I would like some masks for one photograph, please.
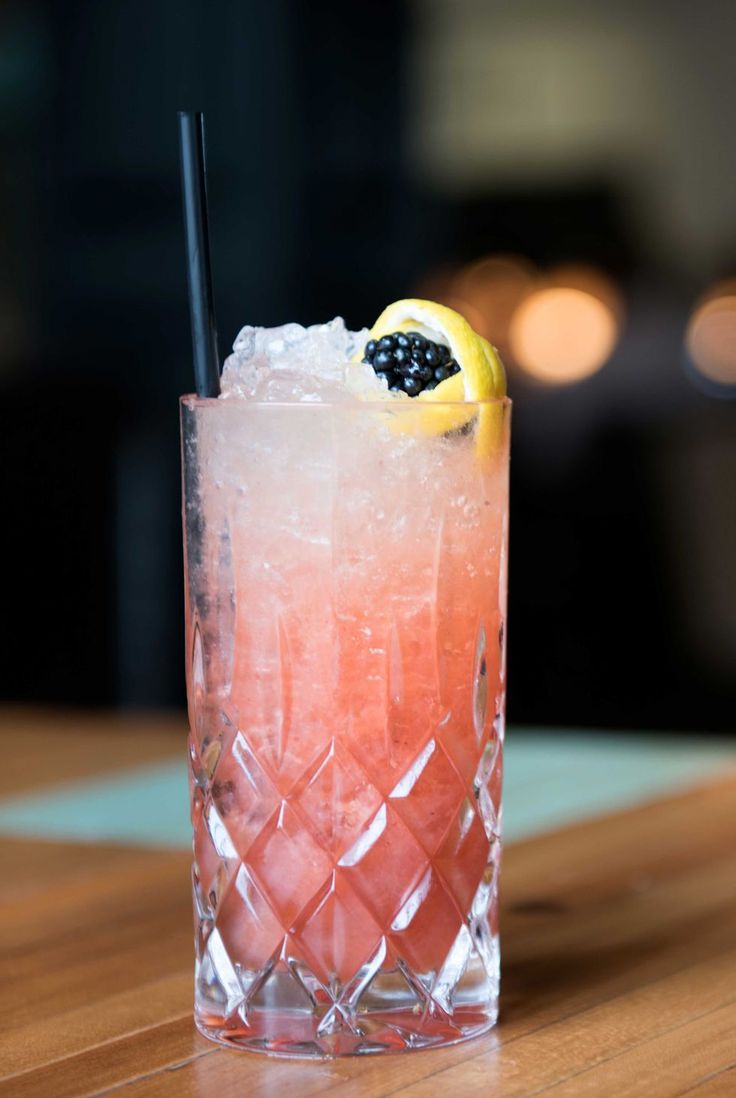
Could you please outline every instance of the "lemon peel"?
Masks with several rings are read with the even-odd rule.
[[[434,389],[421,391],[410,403],[428,405],[418,415],[396,415],[394,429],[401,433],[411,433],[429,436],[442,435],[465,426],[477,417],[476,448],[479,455],[488,456],[496,449],[502,421],[502,404],[493,405],[487,402],[501,401],[506,395],[506,380],[503,365],[496,349],[483,337],[474,331],[466,319],[448,306],[422,299],[402,299],[391,304],[382,312],[371,329],[369,338],[376,340],[389,333],[416,330],[449,347],[452,356],[460,367],[460,372],[442,381]],[[463,403],[471,403],[476,406],[463,408]]]

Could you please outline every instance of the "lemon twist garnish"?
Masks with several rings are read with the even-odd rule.
[[[506,395],[506,382],[504,369],[496,349],[473,329],[465,318],[447,306],[420,299],[403,299],[388,306],[380,315],[370,331],[370,338],[376,340],[390,333],[416,331],[439,343],[446,345],[461,371],[441,381],[432,389],[425,389],[411,400],[429,405],[419,416],[397,416],[396,429],[430,435],[439,435],[463,427],[477,416],[476,445],[479,454],[490,454],[495,448],[501,422],[500,407],[486,403],[498,400]],[[458,407],[431,407],[443,402],[458,402]],[[464,402],[478,403],[480,407],[462,408]]]

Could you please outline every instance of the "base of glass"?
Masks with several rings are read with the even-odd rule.
[[[414,1012],[392,1011],[361,1014],[354,1026],[342,1026],[338,1032],[320,1032],[322,1027],[318,1019],[294,1012],[253,1012],[247,1024],[233,1025],[231,1020],[195,1017],[197,1028],[204,1037],[228,1048],[259,1053],[275,1057],[324,1060],[347,1056],[387,1054],[453,1045],[479,1036],[491,1029],[497,1020],[497,1010],[464,1010],[454,1012],[452,1018],[422,1017]]]
[[[387,962],[385,942],[381,943],[374,956],[345,982],[335,974],[326,982],[320,981],[301,959],[280,957],[258,971],[231,964],[229,956],[219,948],[219,931],[210,935],[203,960],[196,965],[195,1022],[203,1036],[225,1046],[276,1056],[318,1059],[397,1052],[449,1045],[479,1036],[489,1030],[497,1020],[499,985],[499,945],[497,936],[483,934],[484,923],[478,925],[477,946],[473,948],[471,936],[464,926],[442,964],[434,970],[412,970],[407,961],[397,957]]]

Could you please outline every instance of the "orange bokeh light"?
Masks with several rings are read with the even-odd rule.
[[[592,296],[607,305],[617,319],[621,318],[624,312],[622,296],[616,285],[609,276],[597,267],[582,263],[567,263],[550,269],[548,280],[549,285],[580,290]]]
[[[520,256],[499,254],[485,257],[463,268],[454,278],[451,292],[454,296],[467,302],[474,310],[475,315],[483,318],[482,334],[503,351],[507,348],[510,323],[515,309],[535,284],[536,272],[532,264]]]
[[[457,312],[466,319],[472,328],[481,335],[488,339],[486,318],[476,305],[465,299],[448,293],[442,300],[443,304]]]
[[[423,278],[414,291],[416,296],[433,300],[453,308],[464,316],[477,332],[503,351],[508,350],[508,329],[513,312],[525,295],[535,285],[536,269],[527,259],[513,255],[500,254],[486,256],[462,267],[441,266],[430,272]]]
[[[691,315],[686,334],[686,343],[689,354],[698,371],[706,378],[718,384],[727,385],[736,385],[736,279],[729,279],[716,284],[703,296]]]
[[[486,256],[458,269],[446,265],[428,273],[416,291],[417,295],[445,304],[462,314],[476,331],[497,347],[510,367],[515,365],[537,379],[553,384],[565,384],[579,380],[597,371],[609,357],[617,342],[623,313],[623,301],[615,283],[603,272],[590,264],[572,263],[556,266],[544,276],[530,260],[518,255],[498,253]]]
[[[610,356],[617,342],[619,327],[613,308],[588,291],[567,286],[551,286],[534,291],[525,298],[513,315],[509,332],[512,354],[519,367],[536,379],[551,384],[567,384],[588,377],[601,368]]]

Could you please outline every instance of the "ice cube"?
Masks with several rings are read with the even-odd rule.
[[[254,355],[257,329],[251,326],[243,327],[234,341],[233,350],[237,356],[247,359]]]
[[[306,327],[293,323],[270,329],[247,326],[240,331],[233,346],[233,352],[225,361],[221,384],[223,396],[268,401],[332,401],[370,397],[382,399],[393,398],[395,394],[388,392],[385,382],[377,377],[369,365],[352,363],[353,356],[362,349],[368,338],[368,330],[354,332],[347,329],[341,317],[326,323]]]
[[[295,370],[276,369],[264,372],[253,391],[252,399],[264,402],[317,402],[328,403],[344,401],[350,398],[350,393],[340,383]]]

